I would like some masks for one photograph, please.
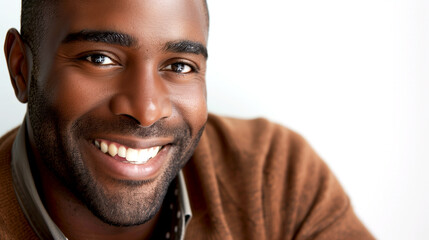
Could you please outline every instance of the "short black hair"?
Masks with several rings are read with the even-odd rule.
[[[21,11],[21,35],[23,39],[29,46],[33,55],[35,68],[37,68],[38,58],[41,43],[46,32],[46,18],[53,13],[53,4],[60,0],[22,0]],[[207,0],[203,0],[207,22],[207,27],[209,24],[209,14],[208,9]]]

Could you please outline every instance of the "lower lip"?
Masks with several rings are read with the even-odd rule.
[[[149,181],[157,177],[161,171],[163,165],[166,160],[170,147],[169,145],[164,146],[158,153],[154,158],[150,159],[147,163],[143,164],[133,164],[123,161],[114,158],[109,155],[102,152],[94,145],[90,142],[88,151],[90,159],[87,165],[93,169],[96,175],[102,174],[118,180],[146,181]]]

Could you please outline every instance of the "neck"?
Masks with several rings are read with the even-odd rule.
[[[89,211],[87,207],[79,200],[52,175],[49,170],[42,167],[36,166],[38,173],[34,175],[39,177],[35,182],[39,182],[38,191],[47,210],[50,216],[68,239],[101,239],[105,240],[114,239],[124,239],[128,240],[139,239],[148,239],[154,230],[160,214],[159,213],[147,223],[141,225],[129,227],[122,227],[114,226],[104,223]]]

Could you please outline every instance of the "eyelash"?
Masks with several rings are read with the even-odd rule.
[[[79,57],[79,60],[88,62],[89,63],[99,67],[107,67],[118,64],[116,60],[113,58],[103,53],[98,53],[94,52],[96,53],[90,53],[86,54],[81,57]],[[174,71],[173,69],[169,70],[170,71],[174,72],[181,75],[193,73],[197,73],[199,72],[197,67],[190,63],[183,61],[177,60],[178,61],[174,60],[175,61],[171,63],[162,68],[161,69],[161,70],[166,68],[166,67],[175,65],[176,64],[180,64],[188,66],[190,69],[190,71],[186,73],[182,73]],[[94,61],[87,59],[93,57],[101,57],[111,59],[109,60],[113,63],[106,64],[98,63]]]
[[[185,73],[182,73],[174,71],[173,69],[169,70],[170,71],[174,72],[178,74],[185,75],[183,74],[198,73],[198,69],[193,65],[189,63],[182,61],[176,61],[178,62],[174,62],[169,64],[165,67],[163,69],[167,68],[166,67],[175,65],[175,64],[179,65],[179,64],[187,66],[190,68],[190,71]],[[173,67],[169,67],[171,68]]]
[[[85,55],[79,58],[79,60],[85,61],[90,63],[91,64],[98,66],[102,66],[106,67],[107,66],[111,66],[117,64],[117,62],[111,57],[105,54],[101,53],[88,53],[90,54],[85,54]],[[103,58],[108,59],[112,62],[110,63],[106,64],[100,63],[95,62],[97,61],[92,61],[88,58],[92,58],[95,57],[99,57]]]

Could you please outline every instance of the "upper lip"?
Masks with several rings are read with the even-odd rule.
[[[132,136],[125,136],[115,135],[110,136],[104,135],[106,136],[97,136],[91,139],[94,140],[101,141],[105,140],[110,142],[114,142],[124,146],[136,149],[142,149],[154,147],[158,146],[162,146],[170,144],[173,142],[173,137],[160,137],[140,138]]]

